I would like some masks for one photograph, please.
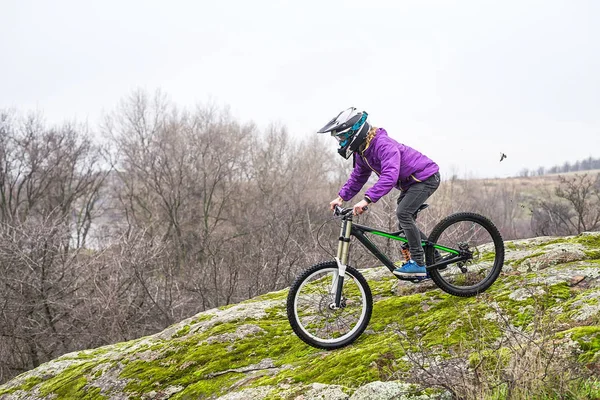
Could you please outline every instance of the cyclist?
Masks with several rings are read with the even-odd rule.
[[[350,176],[339,192],[339,196],[330,203],[330,210],[352,199],[362,188],[374,171],[378,176],[377,182],[366,191],[364,198],[353,206],[354,215],[362,214],[365,207],[371,203],[375,203],[394,188],[402,191],[398,198],[396,214],[399,222],[399,226],[404,232],[408,241],[411,259],[393,271],[397,276],[407,279],[427,279],[421,238],[428,238],[417,227],[413,216],[417,210],[438,187],[440,183],[439,167],[435,162],[416,150],[389,137],[385,129],[375,127],[370,125],[367,112],[351,107],[341,112],[321,129],[317,133],[330,133],[339,142],[338,153],[346,159],[353,157],[354,167]]]

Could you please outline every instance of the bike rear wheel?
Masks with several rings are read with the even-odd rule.
[[[346,268],[343,285],[341,306],[337,310],[334,306],[335,301],[332,289],[337,281],[338,274],[338,267],[335,261],[317,264],[303,272],[291,286],[287,300],[287,311],[288,319],[292,328],[298,337],[311,346],[323,349],[337,349],[348,345],[355,341],[362,333],[368,324],[372,313],[372,294],[365,278],[355,269],[351,267]]]
[[[430,242],[454,249],[467,250],[472,253],[472,258],[466,261],[460,261],[438,269],[430,269],[429,274],[433,281],[444,291],[456,296],[467,297],[477,295],[490,287],[500,274],[504,261],[504,245],[501,235],[498,230],[490,220],[478,214],[465,212],[451,215],[439,222],[432,231],[429,237]],[[434,264],[434,259],[452,257],[452,254],[439,249],[439,255],[434,254],[436,249],[431,246],[426,251],[428,265]]]

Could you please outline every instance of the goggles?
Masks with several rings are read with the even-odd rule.
[[[368,114],[364,111],[363,114],[359,121],[358,121],[349,129],[337,134],[334,132],[331,133],[336,139],[340,145],[341,148],[346,145],[349,138],[355,135],[365,123],[367,119]]]
[[[352,134],[352,132],[351,131],[347,131],[339,134],[332,133],[332,136],[335,137],[339,144],[343,146],[348,139]]]

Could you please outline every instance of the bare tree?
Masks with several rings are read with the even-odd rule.
[[[3,311],[0,315],[0,376],[8,376],[32,367],[79,346],[75,332],[82,328],[73,322],[81,303],[81,293],[86,262],[81,252],[85,245],[95,211],[99,190],[106,174],[98,168],[99,152],[88,138],[84,128],[68,125],[46,130],[40,117],[33,115],[23,120],[14,114],[2,112],[0,118],[0,260],[0,295]]]
[[[583,174],[570,177],[559,176],[559,185],[554,192],[554,196],[548,193],[542,198],[534,202],[531,221],[533,233],[537,235],[561,235],[576,234],[586,231],[592,231],[600,229],[600,174],[593,176]]]
[[[584,231],[592,231],[600,228],[600,174],[593,176],[587,174],[575,175],[571,178],[562,176],[559,177],[559,186],[556,190],[556,195],[560,198],[567,200],[575,211],[575,216],[574,220],[569,220],[576,232],[580,233]]]

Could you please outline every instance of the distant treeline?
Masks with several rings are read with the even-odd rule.
[[[587,157],[589,158],[573,163],[567,162],[561,165],[556,165],[552,167],[548,168],[541,166],[536,170],[522,169],[519,175],[523,177],[532,176],[539,176],[551,174],[564,173],[583,171],[595,170],[600,169],[600,158]]]

